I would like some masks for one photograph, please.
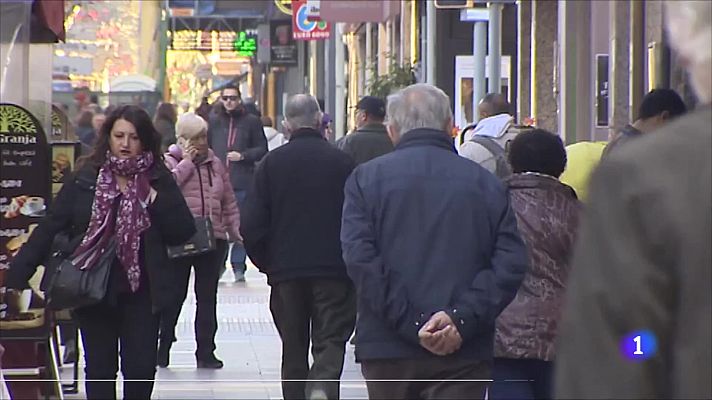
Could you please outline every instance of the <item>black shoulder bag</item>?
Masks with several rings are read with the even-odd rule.
[[[49,283],[47,293],[48,301],[47,306],[53,310],[72,309],[87,306],[98,303],[106,296],[110,273],[116,254],[116,237],[111,237],[104,248],[94,248],[88,251],[103,251],[95,265],[87,269],[79,269],[73,262],[69,254],[61,251],[55,252],[50,261],[53,265],[54,273]]]
[[[170,259],[174,259],[182,257],[198,255],[206,253],[215,250],[216,244],[213,227],[211,220],[213,207],[209,206],[209,216],[205,217],[205,205],[204,194],[200,166],[196,164],[196,171],[199,179],[201,200],[201,217],[194,217],[196,232],[188,241],[183,244],[175,246],[167,246],[167,254]],[[212,171],[208,166],[209,187],[212,187]]]

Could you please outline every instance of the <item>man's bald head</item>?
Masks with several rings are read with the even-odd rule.
[[[507,99],[503,94],[495,93],[489,93],[481,100],[478,106],[478,110],[480,115],[480,119],[482,119],[501,114],[509,114],[510,112],[511,106]]]

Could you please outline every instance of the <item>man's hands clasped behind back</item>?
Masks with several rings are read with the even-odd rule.
[[[459,350],[462,344],[462,339],[456,326],[448,314],[443,311],[439,311],[432,316],[423,326],[420,330],[418,334],[421,346],[434,354],[441,356],[449,355]]]

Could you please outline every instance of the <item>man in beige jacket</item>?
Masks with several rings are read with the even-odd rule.
[[[711,399],[712,395],[712,241],[712,76],[712,1],[675,1],[667,4],[667,19],[671,42],[685,63],[702,107],[658,130],[636,140],[636,145],[619,149],[603,162],[592,180],[590,203],[585,215],[568,291],[569,296],[561,327],[555,380],[557,397],[567,399],[604,398],[673,399]],[[649,334],[635,336],[635,332],[648,330]]]

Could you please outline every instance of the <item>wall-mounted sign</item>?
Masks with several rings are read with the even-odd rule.
[[[297,64],[297,47],[292,35],[292,20],[278,20],[270,22],[270,35],[271,55],[270,53],[271,64],[277,66]]]
[[[274,2],[277,8],[283,13],[287,15],[292,15],[292,1],[290,0],[274,0]]]
[[[4,273],[19,250],[28,239],[33,229],[37,226],[39,221],[46,213],[47,204],[50,200],[50,184],[49,151],[45,134],[39,121],[27,110],[14,104],[2,103],[0,107],[0,247],[0,295],[4,294]],[[0,307],[1,314],[4,307]]]
[[[257,44],[257,34],[252,34],[248,35],[248,33],[243,31],[238,33],[236,38],[233,44],[234,51],[239,55],[243,56],[252,57],[256,53],[258,45]]]
[[[307,0],[292,0],[293,11],[292,15],[293,27],[293,38],[296,40],[315,40],[328,39],[330,36],[330,27],[328,22],[315,20],[309,16],[318,15],[319,11],[319,3],[308,3]]]
[[[223,31],[179,30],[172,32],[171,46],[173,50],[188,50],[211,51],[214,49],[221,51],[233,51],[237,52],[241,51],[248,52],[250,47],[250,43],[254,43],[256,48],[257,34],[257,30],[247,30],[239,32],[229,31]],[[257,50],[254,48],[249,56],[251,56]],[[243,56],[249,54],[239,54]]]

